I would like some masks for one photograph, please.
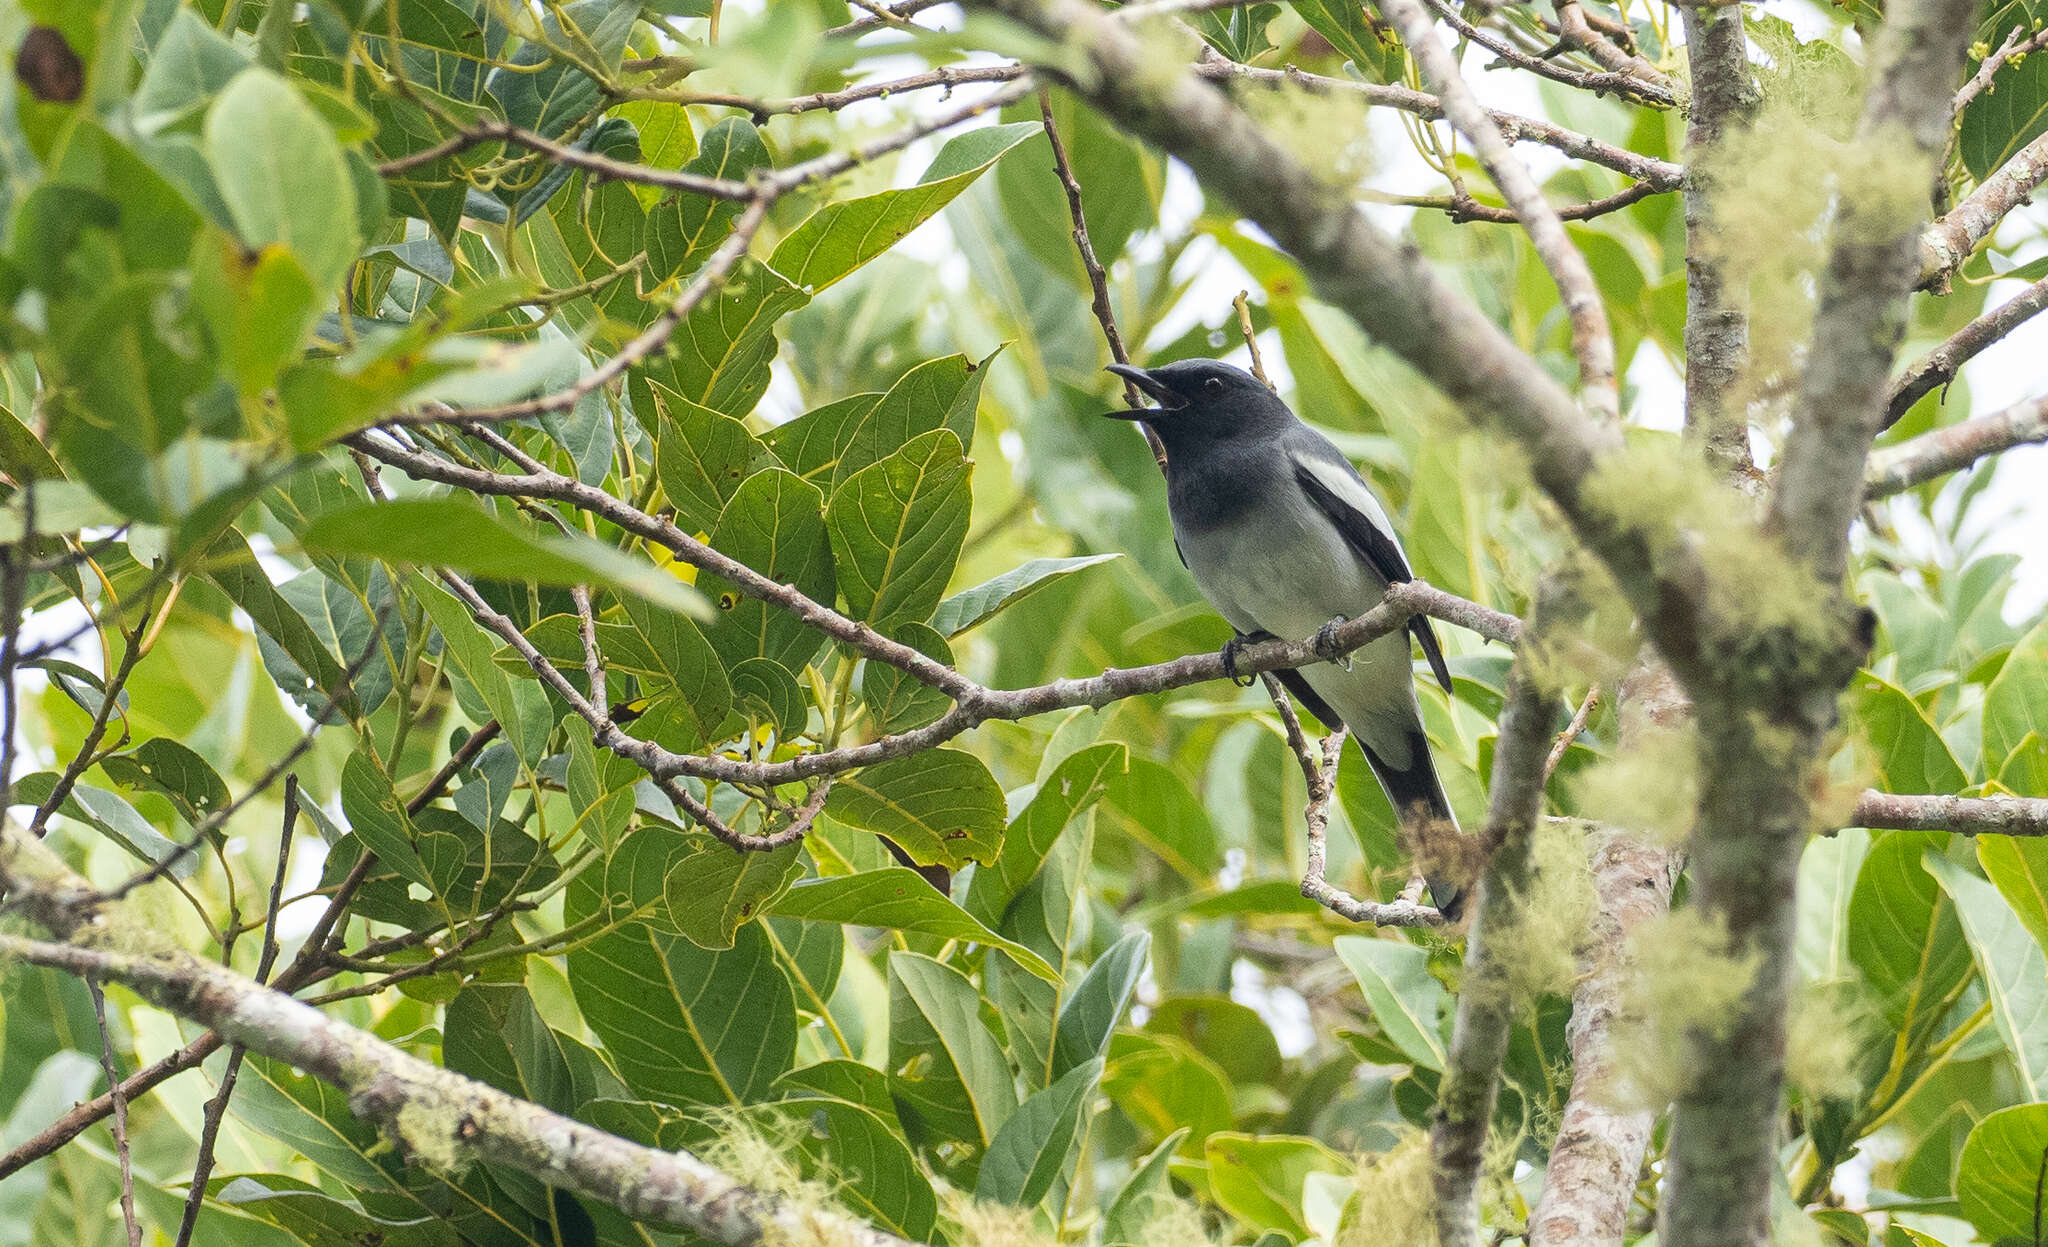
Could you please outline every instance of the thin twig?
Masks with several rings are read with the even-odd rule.
[[[79,747],[48,795],[31,816],[29,826],[32,833],[40,837],[47,827],[48,821],[68,799],[82,774],[98,761],[99,747],[115,711],[121,692],[143,653],[139,638],[129,635],[124,640],[122,656],[102,690],[101,702]]]
[[[109,1083],[113,1104],[112,1132],[117,1154],[119,1173],[119,1199],[129,1247],[141,1247],[141,1231],[135,1208],[132,1163],[127,1125],[126,1101],[108,1024],[103,990],[99,978],[88,976],[86,981],[101,1042],[101,1064]]]
[[[795,115],[823,111],[836,111],[871,99],[887,99],[909,92],[937,87],[949,92],[960,85],[1016,81],[1030,74],[1028,67],[1016,63],[1003,65],[945,65],[918,74],[867,82],[833,91],[779,99],[763,99],[728,93],[691,91],[685,88],[623,87],[613,92],[616,98],[653,100],[739,109],[747,112],[759,123],[778,115]]]
[[[1302,771],[1308,792],[1305,820],[1307,859],[1299,890],[1304,897],[1353,922],[1395,927],[1434,927],[1444,923],[1440,911],[1419,902],[1420,889],[1388,903],[1361,900],[1327,882],[1327,827],[1346,730],[1341,725],[1319,742],[1319,753],[1312,752],[1300,720],[1278,681],[1267,671],[1260,676],[1281,720],[1288,744]]]
[[[1276,389],[1264,368],[1250,312],[1248,291],[1242,290],[1232,299],[1240,330],[1250,356],[1252,374],[1270,390]]]
[[[1618,423],[1620,415],[1614,339],[1598,287],[1586,262],[1527,167],[1514,156],[1504,136],[1464,80],[1454,57],[1438,38],[1421,0],[1377,0],[1380,11],[1396,30],[1436,92],[1451,123],[1472,142],[1474,152],[1523,225],[1533,247],[1552,278],[1571,323],[1573,348],[1579,364],[1583,403],[1596,418],[1606,423]],[[1561,16],[1573,6],[1560,3]]]
[[[176,1247],[190,1247],[214,1163],[219,1132],[247,1051],[241,1045],[231,1045],[217,1092],[205,1106],[198,1149],[178,1232],[174,1240]],[[254,980],[265,983],[280,951],[276,931],[298,813],[299,785],[296,773],[286,776],[283,793],[284,813],[280,831],[278,857],[265,912],[263,938]]]
[[[1584,731],[1591,713],[1600,700],[1601,690],[1597,684],[1590,688],[1564,731],[1559,734],[1545,761],[1543,779],[1546,785],[1557,769],[1572,743]]]
[[[1586,72],[1566,67],[1554,59],[1522,51],[1496,33],[1479,28],[1468,21],[1446,0],[1429,0],[1437,17],[1466,39],[1493,53],[1500,62],[1550,80],[1602,95],[1611,93],[1627,96],[1634,102],[1656,108],[1671,108],[1679,102],[1668,84],[1642,79],[1627,71]]]
[[[1981,93],[1989,88],[1995,75],[2010,60],[2030,54],[2048,46],[2048,27],[2028,34],[2023,27],[2016,26],[2008,35],[2000,47],[1984,58],[1975,73],[1957,92],[1952,103],[1952,116],[1959,120],[1964,109]]]
[[[1092,289],[1091,309],[1102,330],[1115,364],[1129,365],[1131,360],[1115,321],[1107,286],[1106,272],[1096,255],[1088,232],[1083,205],[1082,189],[1073,171],[1052,110],[1050,88],[1039,88],[1038,97],[1043,127],[1048,138],[1055,170],[1064,190],[1072,223],[1071,235]],[[1166,464],[1166,452],[1163,442],[1149,424],[1139,422],[1138,426],[1152,452],[1156,464],[1163,471]],[[1123,391],[1127,407],[1136,410],[1145,405],[1143,396],[1131,380],[1124,378]]]
[[[1312,74],[1293,66],[1277,70],[1248,66],[1228,59],[1205,47],[1194,72],[1212,82],[1253,84],[1269,89],[1295,89],[1309,94],[1354,96],[1370,106],[1391,108],[1429,120],[1446,119],[1440,98],[1399,84],[1380,84]],[[1619,147],[1544,120],[1498,110],[1489,110],[1489,115],[1509,143],[1533,142],[1554,148],[1568,156],[1606,167],[1640,182],[1651,182],[1661,190],[1677,189],[1684,176],[1683,167]]]

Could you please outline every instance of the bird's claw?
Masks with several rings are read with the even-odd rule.
[[[1222,664],[1225,675],[1233,684],[1240,688],[1248,688],[1255,682],[1256,676],[1239,673],[1237,665],[1238,658],[1247,641],[1244,636],[1234,636],[1224,644],[1222,651]]]
[[[1348,621],[1350,617],[1340,614],[1325,623],[1312,638],[1311,646],[1318,656],[1346,671],[1352,670],[1352,660],[1347,652],[1342,652],[1335,634],[1337,628]]]

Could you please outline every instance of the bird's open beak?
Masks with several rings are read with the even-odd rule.
[[[1186,400],[1152,376],[1148,371],[1132,364],[1111,364],[1106,370],[1125,379],[1161,405],[1156,408],[1135,408],[1103,413],[1110,418],[1140,421],[1147,420],[1186,405]]]

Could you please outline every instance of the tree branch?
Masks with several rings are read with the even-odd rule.
[[[1919,243],[1919,269],[1916,288],[1929,289],[1944,284],[2011,211],[2023,204],[2048,176],[2048,133],[2035,138],[1981,183],[1974,191],[1924,232]]]
[[[1285,693],[1269,672],[1260,676],[1281,720],[1288,744],[1302,771],[1308,792],[1305,810],[1306,864],[1300,887],[1302,896],[1353,922],[1390,927],[1421,927],[1442,925],[1444,919],[1439,911],[1405,894],[1393,902],[1364,901],[1336,887],[1327,881],[1327,827],[1346,730],[1341,726],[1319,742],[1319,753],[1312,752],[1297,714]]]
[[[1566,1038],[1572,1055],[1572,1081],[1538,1201],[1529,1221],[1529,1247],[1574,1247],[1621,1244],[1651,1132],[1652,1113],[1612,1108],[1607,1091],[1616,1067],[1612,1024],[1619,1011],[1626,971],[1625,952],[1628,936],[1640,923],[1665,913],[1679,866],[1678,853],[1636,834],[1605,826],[1595,831],[1589,853],[1595,901],[1582,959],[1582,976],[1574,988]],[[1629,748],[1637,731],[1682,722],[1690,709],[1670,672],[1646,653],[1623,680],[1617,694],[1623,749]]]
[[[1754,470],[1746,412],[1730,408],[1729,400],[1748,361],[1749,318],[1740,293],[1727,290],[1723,263],[1716,255],[1718,237],[1712,199],[1720,190],[1712,170],[1712,151],[1733,130],[1749,123],[1760,101],[1748,59],[1741,5],[1705,8],[1686,5],[1681,8],[1694,93],[1686,136],[1688,163],[1685,199],[1687,306],[1685,329],[1686,432],[1703,447],[1709,462],[1727,476],[1744,479]]]
[[[1504,137],[1464,81],[1453,56],[1436,38],[1433,25],[1419,0],[1375,0],[1381,12],[1398,33],[1439,97],[1450,122],[1471,140],[1476,155],[1514,211],[1557,288],[1571,324],[1573,348],[1579,363],[1583,402],[1597,419],[1618,422],[1620,415],[1613,336],[1597,286],[1586,263],[1530,172],[1512,153]],[[1559,5],[1560,13],[1576,8],[1568,2]]]
[[[1679,102],[1669,83],[1658,73],[1656,80],[1647,80],[1627,71],[1587,72],[1570,68],[1549,57],[1523,52],[1498,34],[1481,28],[1468,21],[1445,0],[1429,0],[1437,16],[1464,38],[1492,52],[1500,62],[1550,80],[1589,91],[1597,95],[1620,94],[1638,103],[1656,108],[1672,108]]]
[[[2048,798],[1976,798],[1936,795],[1905,795],[1866,791],[1861,797],[1848,825],[1873,829],[1928,830],[1967,835],[2048,836]]]
[[[980,0],[1068,50],[1063,64],[1046,70],[1067,75],[1081,95],[1125,128],[1184,160],[1206,187],[1226,198],[1297,260],[1323,300],[1341,309],[1477,419],[1521,443],[1537,483],[1557,503],[1578,538],[1608,566],[1661,650],[1683,675],[1700,674],[1711,657],[1703,648],[1704,580],[1688,565],[1689,553],[1653,543],[1636,521],[1588,495],[1585,486],[1605,459],[1622,448],[1619,430],[1587,418],[1564,390],[1480,311],[1452,290],[1413,247],[1402,247],[1366,220],[1342,188],[1323,184],[1266,132],[1204,81],[1161,71],[1157,56],[1125,28],[1082,0]]]
[[[1371,83],[1311,74],[1291,66],[1283,70],[1257,68],[1229,60],[1207,47],[1194,72],[1216,83],[1248,83],[1272,89],[1293,88],[1317,95],[1345,94],[1362,98],[1370,106],[1388,107],[1430,120],[1445,120],[1442,102],[1435,96],[1398,85]],[[1491,109],[1487,113],[1509,143],[1533,142],[1554,148],[1569,156],[1606,167],[1640,182],[1649,182],[1661,190],[1676,189],[1685,174],[1680,166],[1618,147],[1544,120]]]
[[[1866,473],[1866,497],[1873,499],[1890,496],[1950,472],[1966,469],[1981,459],[2021,445],[2048,442],[2048,397],[2037,397],[1995,413],[1936,430],[1872,454]]]
[[[2048,278],[2043,278],[1991,311],[1971,321],[1893,381],[1887,400],[1884,428],[1892,427],[1922,396],[1953,380],[1961,366],[2048,306]]]
[[[1531,675],[1536,665],[1522,658],[1513,666],[1498,729],[1485,840],[1494,848],[1476,888],[1473,923],[1466,942],[1465,970],[1430,1139],[1437,1232],[1442,1247],[1477,1247],[1481,1240],[1479,1188],[1487,1138],[1512,1025],[1512,1007],[1497,945],[1488,937],[1506,934],[1515,924],[1516,890],[1528,882],[1532,834],[1541,815],[1556,692]]]
[[[1087,228],[1082,189],[1072,167],[1052,111],[1050,88],[1040,88],[1038,95],[1042,125],[1048,140],[1056,174],[1063,188],[1072,224],[1071,236],[1092,290],[1091,310],[1099,324],[1114,362],[1126,366],[1132,362],[1117,326],[1107,287],[1107,274],[1096,254]],[[1158,466],[1164,471],[1167,452],[1161,438],[1148,422],[1137,423]],[[1123,378],[1123,394],[1128,407],[1135,410],[1144,406],[1144,398],[1130,378]]]
[[[1672,1119],[1658,1241],[1662,1247],[1759,1247],[1768,1240],[1796,929],[1796,876],[1812,806],[1808,775],[1833,727],[1839,693],[1862,653],[1839,587],[1846,575],[1850,524],[1861,504],[1865,461],[1882,413],[1887,376],[1903,332],[1917,264],[1919,196],[1910,209],[1871,196],[1843,195],[1840,202],[1806,371],[1769,512],[1768,531],[1813,579],[1818,626],[1799,637],[1794,661],[1764,659],[1766,682],[1757,684],[1747,655],[1716,685],[1688,681],[1710,730],[1701,734],[1703,784],[1691,850],[1693,898],[1705,919],[1724,926],[1733,951],[1755,959],[1755,976],[1723,1028],[1691,1033],[1685,1058],[1688,1075]],[[1974,0],[1906,0],[1889,8],[1856,136],[1860,159],[1896,161],[1901,148],[1930,183],[1939,168],[1949,132],[1949,102],[1972,28]]]

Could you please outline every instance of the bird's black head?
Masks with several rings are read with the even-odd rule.
[[[1199,441],[1224,441],[1272,434],[1293,421],[1293,415],[1267,385],[1243,369],[1211,359],[1184,359],[1150,370],[1123,364],[1111,365],[1108,370],[1124,378],[1153,399],[1159,406],[1106,413],[1110,417],[1144,422],[1153,428],[1169,447]]]

